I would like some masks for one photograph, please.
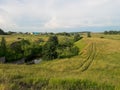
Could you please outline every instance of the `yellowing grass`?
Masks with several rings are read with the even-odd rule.
[[[81,40],[75,43],[75,45],[79,47],[81,51],[80,50],[80,55],[70,58],[62,59],[58,59],[51,61],[43,61],[39,64],[35,65],[11,65],[13,64],[0,65],[0,76],[1,76],[0,80],[4,80],[2,81],[9,80],[5,83],[1,83],[0,88],[4,90],[7,86],[10,87],[7,83],[8,82],[12,83],[11,80],[16,80],[20,81],[20,80],[24,81],[24,79],[26,83],[34,82],[35,83],[40,81],[41,80],[40,78],[47,78],[47,81],[43,83],[50,82],[50,87],[52,87],[55,85],[56,85],[57,88],[59,85],[64,85],[60,83],[66,82],[65,83],[67,82],[67,85],[71,85],[72,87],[72,84],[68,84],[69,80],[67,79],[70,79],[70,83],[72,83],[72,79],[75,83],[79,81],[75,81],[78,80],[86,80],[86,79],[92,82],[95,82],[103,86],[107,84],[111,86],[115,86],[115,90],[120,90],[120,47],[120,41],[116,39],[104,38],[95,38],[95,36],[91,38],[84,38]],[[83,68],[87,65],[89,65],[89,67],[84,71],[81,70],[81,68]],[[60,90],[64,90],[66,88],[61,87],[58,87],[62,89]],[[106,90],[114,90],[113,88],[111,89],[103,89]],[[57,85],[55,84],[53,84],[57,82]],[[95,55],[94,57],[94,53],[96,53]],[[93,89],[93,90],[97,90],[96,89]],[[93,46],[90,45],[94,44],[93,45]],[[42,82],[46,80],[43,80]],[[48,80],[49,78],[50,80],[50,81]],[[98,90],[100,90],[101,89],[97,89]],[[67,87],[69,86],[64,86]],[[85,90],[87,89],[82,89]],[[90,58],[89,56],[90,54]],[[32,78],[32,82],[31,80]],[[51,90],[53,89],[54,90],[53,88]]]

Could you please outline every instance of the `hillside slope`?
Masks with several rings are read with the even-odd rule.
[[[120,57],[120,41],[118,40],[107,39],[95,38],[85,38],[75,43],[80,49],[81,50],[79,55],[71,58],[62,59],[58,60],[48,61],[44,61],[37,65],[0,65],[0,72],[1,80],[8,79],[8,83],[10,79],[20,80],[18,81],[24,80],[27,82],[35,82],[34,79],[37,80],[42,77],[43,78],[58,78],[58,80],[61,79],[68,79],[68,78],[80,80],[87,80],[98,83],[101,85],[107,84],[111,86],[115,86],[115,89],[118,90],[120,89],[120,61],[119,63]],[[6,87],[4,82],[3,86],[0,87],[3,87],[1,88]],[[33,81],[29,81],[31,80],[31,77]],[[114,90],[112,89],[107,89],[110,90]],[[60,82],[58,81],[57,81],[55,82]],[[95,90],[94,88],[93,90]]]

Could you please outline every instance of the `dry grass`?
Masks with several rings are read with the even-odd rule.
[[[27,80],[26,82],[30,83],[32,78],[33,81],[31,82],[39,82],[39,77],[40,78],[45,78],[50,79],[54,78],[52,82],[51,80],[52,85],[54,85],[54,82],[59,82],[57,87],[65,80],[63,79],[70,81],[67,79],[75,80],[86,80],[92,81],[89,83],[95,82],[99,84],[100,85],[106,85],[115,86],[115,89],[116,90],[120,90],[120,61],[119,63],[120,57],[120,41],[116,39],[105,38],[101,38],[94,36],[91,38],[85,38],[75,43],[81,50],[80,55],[71,58],[52,60],[54,61],[44,61],[39,64],[35,65],[11,65],[13,64],[0,65],[0,76],[2,76],[0,80],[8,80],[8,82],[11,82],[11,84],[1,82],[1,86],[0,84],[1,89],[6,90],[3,88],[12,87],[11,85],[12,83],[10,80],[22,81]],[[97,54],[90,65],[87,69],[86,71],[82,72],[80,67],[81,65],[91,53],[93,53],[93,51],[92,50],[90,54],[90,50],[89,49],[91,44],[92,43],[96,44],[96,54]],[[90,59],[91,61],[92,55],[91,58],[86,61],[86,63],[89,63]],[[106,90],[113,90],[114,88],[110,88],[112,89],[103,89]],[[91,90],[95,90],[97,89],[93,89]],[[72,81],[69,82],[72,83]],[[69,84],[69,85],[73,86],[70,84]],[[38,78],[38,81],[35,80],[37,80]],[[76,82],[78,81],[74,81]],[[85,90],[87,90],[86,88]],[[97,90],[99,90],[98,88]],[[84,65],[83,66],[84,68]],[[59,81],[56,81],[57,80]],[[90,85],[91,87],[91,84]]]

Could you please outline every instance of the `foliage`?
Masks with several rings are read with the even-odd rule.
[[[1,28],[0,31],[0,35],[5,35],[5,33]]]
[[[25,40],[23,38],[20,42],[22,51],[23,51],[23,57],[26,57],[30,55],[31,53],[30,46],[31,42],[30,44],[29,40]]]
[[[43,59],[47,60],[51,60],[57,58],[58,56],[57,52],[56,51],[58,43],[58,40],[56,36],[50,36],[47,42],[46,43],[43,47]]]
[[[83,38],[79,35],[81,34],[75,34],[74,36],[74,40],[75,42]]]
[[[40,37],[37,41],[37,43],[41,43],[45,41],[41,38]]]
[[[91,37],[91,32],[87,32],[87,37]]]
[[[79,48],[75,46],[70,47],[62,48],[58,50],[58,54],[59,56],[57,57],[62,58],[70,58],[70,57],[78,55],[79,51]]]
[[[70,33],[64,32],[60,33],[57,33],[57,35],[69,36],[70,36]]]
[[[73,46],[74,42],[74,41],[66,37],[64,37],[64,38],[59,44],[59,48],[62,48],[69,47]]]
[[[32,49],[31,53],[32,51],[31,55],[33,56],[39,54],[43,55],[42,54],[42,46],[36,43],[35,43],[31,45],[31,51]]]
[[[60,58],[66,58],[71,57],[77,55],[78,55],[79,51],[79,47],[78,49],[75,45],[74,47],[74,42],[71,40],[67,38],[65,38],[61,43],[60,42],[57,50],[59,59]]]
[[[103,35],[104,37],[103,33],[98,36],[91,36],[94,38],[85,38],[75,43],[75,45],[79,47],[82,52],[83,53],[79,56],[73,57],[71,58],[59,59],[51,61],[43,61],[39,64],[35,65],[23,65],[5,64],[1,64],[0,67],[0,89],[3,90],[52,90],[120,90],[120,64],[119,59],[120,61],[120,44],[119,39],[120,41],[120,35],[105,35],[105,39],[97,38]],[[87,66],[86,65],[90,63],[89,60],[94,58],[95,48],[95,46],[97,55],[90,66],[85,72],[81,72],[81,67],[83,64],[83,68]],[[91,43],[94,43],[94,47],[91,47],[90,47]],[[83,46],[80,46],[82,42]],[[91,49],[92,48],[94,48],[94,52],[93,49]]]
[[[5,56],[6,54],[7,49],[6,48],[6,41],[4,37],[2,37],[0,48],[0,56]]]
[[[105,84],[99,84],[95,82],[92,82],[88,80],[84,80],[71,78],[64,78],[66,79],[58,78],[35,78],[37,77],[31,78],[25,78],[25,79],[18,75],[14,76],[14,74],[12,77],[12,74],[5,83],[2,83],[2,85],[0,85],[0,89],[5,90],[9,90],[7,89],[13,90],[17,90],[15,89],[19,90],[23,89],[24,90],[90,90],[88,89],[95,90],[114,90],[115,88],[114,86]],[[6,78],[2,78],[3,82],[4,80]],[[12,79],[12,82],[9,80]]]
[[[47,42],[53,42],[55,45],[56,47],[58,44],[58,40],[57,36],[50,36]]]
[[[24,57],[24,51],[22,49],[22,45],[20,41],[18,41],[11,43],[11,44],[7,49],[6,59],[8,63],[9,62],[14,61],[20,59]]]
[[[111,30],[109,31],[104,31],[104,34],[116,34],[114,35],[119,34],[120,34],[120,31]]]

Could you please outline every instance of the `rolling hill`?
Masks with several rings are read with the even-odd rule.
[[[71,58],[59,59],[54,60],[50,61],[43,61],[39,64],[33,65],[22,65],[2,64],[0,66],[0,89],[2,90],[6,90],[10,88],[13,90],[16,88],[19,90],[19,89],[23,89],[27,90],[31,89],[32,90],[36,89],[37,90],[90,90],[91,87],[91,90],[120,90],[120,43],[120,39],[119,41],[120,36],[115,37],[111,35],[112,36],[103,36],[106,38],[99,38],[99,35],[94,35],[94,37],[90,38],[83,38],[83,39],[76,42],[75,45],[79,47],[81,51],[80,51],[79,55]]]

